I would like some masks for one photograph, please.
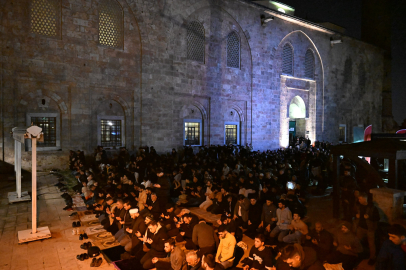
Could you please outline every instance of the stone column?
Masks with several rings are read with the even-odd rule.
[[[391,223],[397,220],[397,219],[401,219],[403,214],[403,210],[404,196],[406,196],[406,191],[399,190],[387,188],[377,188],[369,190],[373,195],[373,200],[379,211],[381,217],[381,221],[385,221]]]

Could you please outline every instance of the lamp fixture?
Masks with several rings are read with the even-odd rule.
[[[260,16],[261,20],[261,26],[264,26],[269,22],[275,19],[274,18],[273,16],[267,17],[264,16],[266,15],[262,15]]]

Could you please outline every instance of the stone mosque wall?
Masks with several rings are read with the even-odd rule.
[[[112,156],[120,144],[132,152],[144,145],[153,145],[161,154],[185,144],[185,122],[199,123],[199,145],[224,144],[226,140],[225,124],[231,124],[238,126],[238,144],[252,143],[254,149],[264,150],[287,146],[289,135],[289,107],[294,97],[299,97],[305,105],[305,115],[300,122],[300,129],[312,140],[338,142],[339,125],[346,125],[347,141],[352,142],[353,127],[365,127],[372,124],[374,132],[381,132],[383,63],[383,53],[376,47],[341,35],[342,43],[331,45],[330,37],[337,38],[337,33],[305,21],[284,16],[275,11],[275,19],[261,26],[261,15],[270,16],[265,9],[242,0],[32,0],[0,0],[1,90],[0,152],[7,163],[14,164],[14,144],[10,134],[12,127],[29,125],[34,117],[54,117],[53,142],[38,153],[39,168],[67,167],[68,150],[82,149],[90,156],[96,146],[120,133],[120,143],[108,150]],[[23,168],[30,166],[30,145],[23,146]],[[120,131],[112,133],[110,127],[101,123],[104,119],[118,124]],[[286,72],[287,43],[290,48],[292,62],[291,71]],[[312,69],[309,76],[309,65],[311,58]]]

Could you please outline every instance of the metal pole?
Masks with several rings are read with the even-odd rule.
[[[17,145],[16,150],[15,156],[17,156],[17,166],[16,175],[17,193],[17,198],[21,198],[21,143],[17,141],[15,141]]]
[[[37,166],[36,162],[37,146],[37,138],[33,136],[32,137],[32,234],[38,233],[37,232]]]

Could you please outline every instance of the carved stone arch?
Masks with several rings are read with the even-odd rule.
[[[181,119],[184,118],[201,118],[204,120],[208,119],[207,118],[207,114],[206,110],[203,105],[198,102],[194,101],[191,103],[183,106],[180,112],[179,116]],[[198,111],[200,112],[200,116],[198,117],[196,117],[195,112]]]
[[[193,101],[192,104],[193,105],[199,109],[202,115],[202,118],[205,120],[207,120],[207,112],[204,106],[200,103],[196,101]]]
[[[244,112],[243,111],[238,105],[234,104],[230,107],[233,109],[237,112],[240,118],[240,122],[245,122]]]
[[[108,95],[103,96],[100,101],[96,104],[95,105],[95,111],[106,101],[111,100],[117,102],[117,104],[119,104],[122,109],[125,116],[127,117],[131,116],[131,109],[127,102],[122,98],[119,96],[111,94],[106,94]]]
[[[61,113],[67,113],[67,108],[66,104],[59,95],[50,91],[45,90],[41,89],[37,89],[36,91],[32,91],[25,95],[20,99],[19,104],[26,106],[27,105],[31,102],[36,102],[40,108],[46,108],[46,104],[51,100],[55,102]],[[45,104],[41,104],[43,99],[45,100]]]

